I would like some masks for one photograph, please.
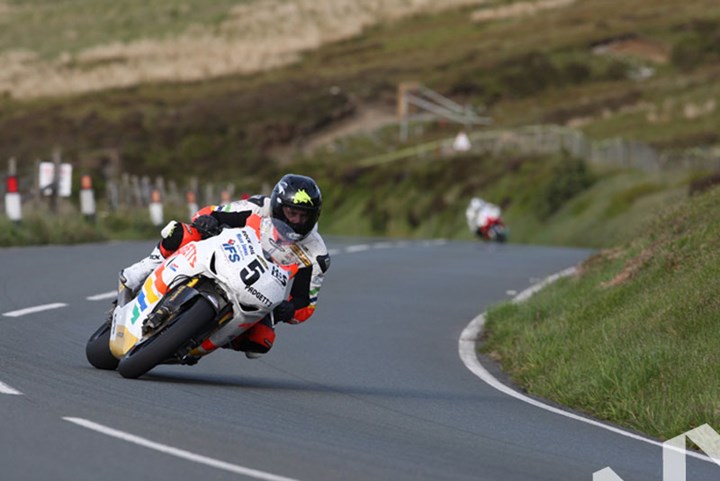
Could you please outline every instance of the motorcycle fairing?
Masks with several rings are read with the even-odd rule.
[[[255,228],[225,229],[220,235],[201,241],[189,243],[155,269],[143,284],[137,296],[129,302],[116,308],[113,314],[113,325],[110,338],[110,351],[119,359],[143,338],[142,326],[171,286],[180,279],[187,279],[202,275],[213,279],[222,289],[233,306],[234,317],[230,320],[221,318],[220,327],[190,354],[201,356],[225,344],[251,327],[269,313],[274,307],[287,298],[291,284],[291,279],[298,267],[279,266],[266,260]]]

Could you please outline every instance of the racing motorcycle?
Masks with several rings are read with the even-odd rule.
[[[508,230],[500,217],[489,217],[484,223],[483,225],[477,227],[476,235],[482,239],[487,241],[506,242],[508,235]]]
[[[124,378],[138,378],[160,364],[195,364],[204,356],[227,344],[268,315],[272,316],[272,310],[287,298],[298,265],[285,266],[274,263],[263,249],[261,239],[263,235],[272,236],[275,242],[283,240],[282,230],[290,228],[276,220],[265,218],[251,226],[224,229],[216,236],[187,244],[157,267],[136,292],[130,290],[120,281],[116,305],[109,319],[91,336],[86,345],[86,355],[89,362],[98,369],[117,370]]]

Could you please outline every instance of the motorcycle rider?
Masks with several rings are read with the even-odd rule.
[[[488,229],[492,221],[501,220],[501,211],[500,207],[484,200],[478,197],[473,197],[470,202],[466,210],[466,219],[471,232],[481,238],[488,239]]]
[[[128,289],[137,290],[154,269],[185,244],[219,234],[223,227],[244,227],[247,222],[258,222],[260,218],[271,218],[276,226],[283,226],[280,230],[284,240],[262,239],[263,248],[278,264],[297,264],[299,269],[295,276],[289,299],[284,301],[272,311],[275,324],[282,322],[297,324],[306,321],[315,311],[318,295],[330,263],[330,258],[324,242],[317,229],[317,222],[322,208],[322,197],[319,187],[311,177],[294,174],[286,174],[275,185],[270,196],[256,195],[224,205],[213,205],[202,208],[194,215],[191,225],[172,220],[161,232],[161,240],[149,256],[122,270],[119,278]],[[275,341],[274,325],[269,315],[263,320],[233,340],[225,347],[245,352],[248,358],[254,359],[268,352]]]

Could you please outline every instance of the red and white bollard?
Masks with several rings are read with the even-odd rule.
[[[6,192],[5,197],[5,208],[8,218],[12,221],[18,223],[22,220],[22,215],[21,198],[18,189],[18,180],[16,175],[9,175],[7,178]]]
[[[188,191],[186,194],[186,200],[188,211],[188,218],[192,219],[196,212],[198,211],[199,207],[197,203],[196,195],[194,191]]]
[[[224,205],[228,204],[232,202],[231,194],[230,194],[229,190],[223,190],[221,193],[221,204]]]
[[[91,176],[86,174],[81,177],[80,204],[82,214],[89,220],[94,221],[96,213],[96,207],[93,188],[92,190],[92,181]]]
[[[162,203],[161,194],[158,189],[154,189],[151,193],[151,197],[149,205],[149,212],[151,221],[154,226],[159,226],[163,225],[164,221],[163,205]]]

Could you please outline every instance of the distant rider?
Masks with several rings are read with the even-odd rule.
[[[187,243],[220,234],[222,227],[244,227],[248,221],[253,222],[260,217],[276,219],[291,227],[292,231],[284,233],[287,243],[263,239],[263,249],[279,264],[297,264],[299,269],[294,279],[289,299],[283,302],[273,310],[274,323],[285,322],[296,324],[306,321],[314,312],[324,276],[330,265],[330,258],[324,242],[317,229],[317,222],[321,212],[322,200],[320,189],[313,179],[304,175],[286,174],[274,187],[270,197],[258,195],[224,205],[204,207],[195,214],[190,225],[172,220],[161,232],[161,240],[148,257],[122,270],[120,276],[124,286],[136,291],[157,266]],[[245,352],[248,358],[257,358],[269,351],[275,340],[274,325],[268,315],[249,330],[232,340],[226,347]]]
[[[501,221],[501,209],[496,205],[485,201],[478,197],[473,197],[466,210],[466,218],[469,229],[474,235],[487,240],[489,237],[489,228],[496,222]]]

